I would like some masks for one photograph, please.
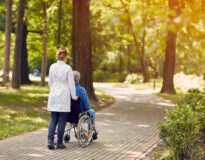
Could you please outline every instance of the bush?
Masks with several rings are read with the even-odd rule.
[[[129,84],[131,84],[143,82],[143,76],[141,74],[137,74],[131,73],[133,74],[128,74],[126,78],[124,83]]]
[[[105,71],[98,69],[95,71],[94,70],[93,78],[94,76],[94,81],[97,82],[124,82],[125,80],[126,75],[125,73],[121,73],[117,72],[112,73],[108,71]]]
[[[197,112],[198,113],[198,117],[200,122],[200,124],[202,127],[202,132],[203,134],[201,138],[203,141],[204,144],[205,142],[205,93],[203,92],[196,93],[195,91],[193,92],[189,92],[189,94],[187,94],[181,102],[181,104],[189,104],[193,111]]]
[[[197,88],[191,88],[186,92],[190,93],[195,94],[200,94],[202,92]]]
[[[112,73],[112,79],[115,81],[120,82],[124,82],[127,75],[128,74],[116,72],[114,73]]]
[[[109,75],[110,74],[106,74],[108,73],[101,70],[96,70],[95,72],[94,70],[94,75],[93,75],[95,83],[96,82],[103,82],[110,78]]]
[[[166,116],[163,122],[160,122],[159,130],[160,132],[160,136],[167,146],[171,154],[165,159],[176,159],[185,160],[201,159],[199,155],[203,152],[203,147],[205,140],[205,95],[199,90],[195,89],[191,89],[189,92],[176,107],[172,110],[168,111]]]

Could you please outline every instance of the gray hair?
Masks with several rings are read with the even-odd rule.
[[[74,77],[75,82],[76,81],[80,80],[80,72],[76,71],[73,71]]]

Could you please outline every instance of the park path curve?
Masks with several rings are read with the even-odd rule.
[[[115,103],[111,106],[96,113],[96,127],[99,133],[98,139],[89,146],[85,148],[81,148],[78,143],[73,134],[71,136],[71,142],[65,145],[68,147],[64,150],[47,150],[47,128],[23,134],[0,140],[0,159],[3,160],[65,160],[108,160],[135,159],[141,156],[146,149],[147,151],[146,145],[139,153],[139,148],[145,144],[149,144],[157,134],[158,121],[162,119],[165,113],[165,109],[172,105],[170,102],[152,94],[148,91],[140,91],[130,88],[117,88],[110,84],[95,84],[95,88],[102,89],[115,97]]]

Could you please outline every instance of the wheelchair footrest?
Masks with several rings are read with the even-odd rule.
[[[97,138],[98,134],[98,133],[99,132],[95,131],[94,130],[93,137],[92,136],[93,140],[96,140],[98,137]]]

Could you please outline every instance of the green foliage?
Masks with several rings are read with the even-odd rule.
[[[28,26],[27,46],[28,50],[28,64],[31,72],[35,68],[41,69],[41,64],[43,48],[43,38],[41,33],[34,33],[29,31],[42,32],[43,28],[43,1],[39,0],[34,1],[28,1],[26,6],[24,19]],[[47,50],[48,66],[49,69],[50,64],[56,60],[55,54],[56,56],[57,45],[58,23],[58,11],[59,1],[55,1],[47,0],[47,12],[48,34]],[[72,14],[72,3],[63,1],[62,10],[61,43],[61,47],[68,48],[70,54],[71,52],[71,32],[72,26],[71,28]],[[1,42],[4,42],[4,27],[5,23],[6,5],[5,0],[0,2],[0,38]],[[12,29],[13,33],[16,26],[17,15],[16,15],[18,7],[18,0],[13,0],[12,11],[12,22],[13,24]],[[4,43],[0,43],[0,70],[2,69],[3,57]],[[12,66],[13,59],[14,45],[15,39],[15,35],[16,34],[12,35],[11,50],[11,56],[12,54],[10,66]],[[71,55],[68,58],[68,64],[72,62]]]
[[[47,68],[54,62],[56,61],[57,39],[58,31],[58,13],[59,1],[52,1],[48,0],[47,3],[47,13],[48,33],[47,50],[48,66]],[[41,69],[41,62],[43,49],[42,48],[42,43],[43,39],[42,34],[34,33],[29,33],[27,39],[28,44],[27,46],[28,48],[29,64],[31,71],[35,68]],[[28,30],[41,31],[43,30],[43,5],[42,1],[29,1],[27,5],[26,19],[28,24]],[[72,10],[72,6],[71,2],[67,2],[63,1],[62,7],[61,36],[61,47],[68,48],[69,54],[71,51],[71,26]],[[71,56],[68,56],[68,63],[72,64],[71,63]]]
[[[5,23],[6,17],[5,19],[6,15],[6,1],[5,0],[1,0],[0,3],[0,30],[3,31],[4,31],[5,27]]]
[[[160,132],[160,136],[163,140],[167,146],[170,154],[164,159],[199,159],[204,152],[202,146],[205,139],[205,95],[197,89],[190,89],[189,92],[173,110],[167,111],[167,115],[165,116],[164,121],[160,122],[159,130]]]
[[[95,77],[93,77],[95,82],[102,82],[110,78],[110,77],[109,73],[103,71],[99,69],[97,70],[95,70],[93,76]]]
[[[176,15],[175,11],[168,9],[168,0],[146,0],[142,1],[132,0],[122,0],[127,7],[133,26],[133,30],[129,29],[128,15],[121,1],[107,0],[92,0],[90,6],[90,24],[92,47],[92,55],[93,69],[96,81],[104,81],[108,80],[119,81],[123,81],[127,73],[141,73],[138,53],[136,53],[135,45],[132,32],[136,35],[136,39],[139,44],[139,50],[142,51],[143,32],[146,31],[145,40],[145,60],[148,67],[149,75],[157,75],[162,76],[164,58],[166,46],[166,38],[168,29],[174,32],[177,31],[176,70],[178,72],[182,71],[187,74],[195,74],[200,75],[205,74],[204,66],[205,58],[205,41],[203,37],[205,36],[204,22],[205,18],[201,6],[201,0],[183,1],[185,3],[184,7],[181,11],[181,15],[172,20],[170,19],[169,15]],[[43,2],[47,2],[48,6],[47,12],[48,20],[48,44],[47,49],[48,67],[56,60],[55,55],[57,48],[58,22],[59,0],[54,1],[50,0],[43,1],[42,0],[28,1],[25,14],[25,20],[28,25],[28,31],[43,31]],[[42,34],[29,32],[27,37],[28,59],[30,71],[36,68],[41,68],[42,48]],[[72,1],[63,1],[62,9],[61,46],[67,48],[71,54],[72,14]],[[6,7],[6,0],[0,0],[0,42],[0,70],[2,69],[4,44],[4,34]],[[14,45],[15,37],[14,30],[16,26],[18,4],[19,0],[13,0],[12,13],[12,33],[13,31],[11,46],[11,67],[13,60]],[[70,53],[68,63],[72,65],[72,57]],[[182,0],[179,4],[182,8]],[[144,18],[146,15],[146,21]]]
[[[134,74],[128,74],[124,82],[124,83],[129,84],[142,83],[143,82],[143,78],[142,74],[136,74],[132,73]]]
[[[160,138],[162,138],[166,145],[173,151],[174,155],[173,154],[173,159],[181,159],[180,157],[191,159],[192,153],[195,158],[197,157],[200,150],[199,151],[199,146],[200,136],[202,135],[199,121],[197,115],[197,113],[192,110],[189,105],[180,105],[182,106],[178,106],[173,110],[168,112],[166,117],[164,118],[164,122],[161,122],[160,127]]]
[[[4,47],[3,49],[4,43],[0,43],[0,57],[3,57]],[[4,34],[1,30],[0,33],[0,41],[3,42],[4,40],[5,35]],[[3,58],[0,58],[0,69],[3,68]]]
[[[178,59],[177,62],[178,70],[180,70],[187,74],[196,74],[201,75],[205,73],[204,68],[205,55],[204,52],[205,47],[204,46],[205,42],[203,38],[205,36],[205,32],[202,28],[201,30],[202,25],[200,21],[199,23],[195,24],[192,23],[184,27],[184,29],[180,31],[180,32],[178,35],[178,40],[177,46],[178,50],[177,55]]]
[[[200,94],[202,92],[197,88],[191,88],[186,92],[193,94]]]
[[[115,72],[111,74],[109,71],[105,71],[98,69],[99,70],[95,70],[93,75],[94,77],[94,81],[97,82],[124,82],[126,77],[126,73],[123,73]]]

